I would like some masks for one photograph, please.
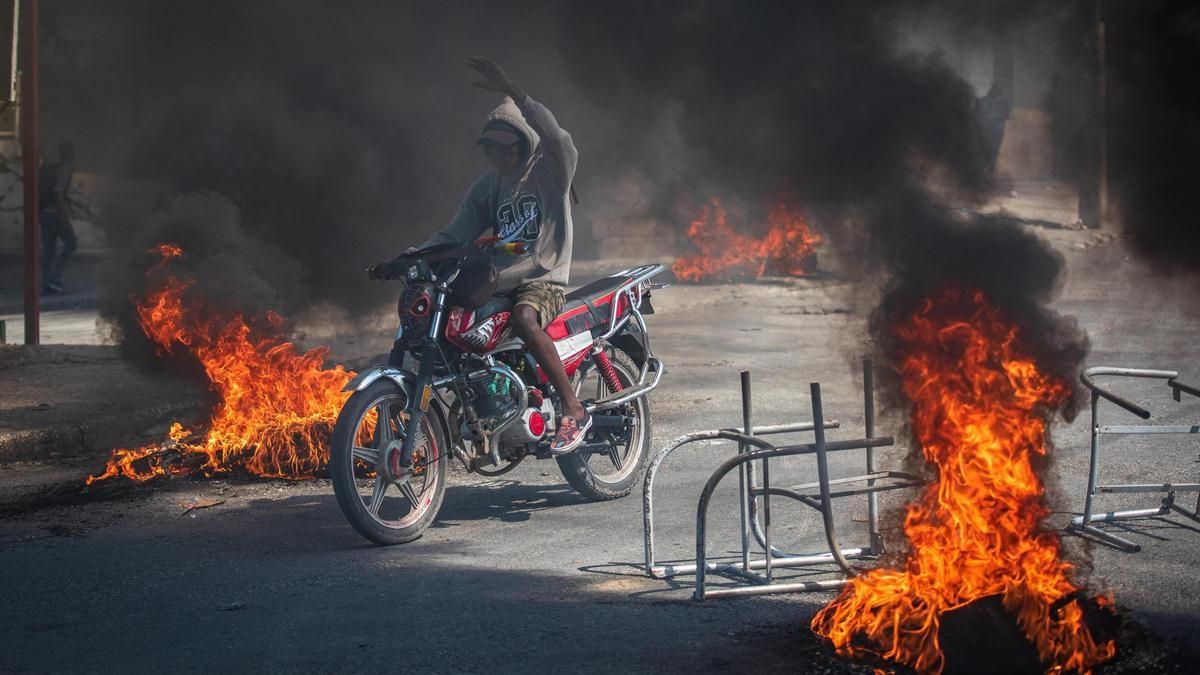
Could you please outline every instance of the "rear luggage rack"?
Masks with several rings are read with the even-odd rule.
[[[597,341],[606,340],[619,333],[632,318],[643,337],[645,354],[636,385],[584,406],[588,413],[603,412],[619,406],[648,394],[657,387],[666,368],[660,359],[652,355],[646,326],[639,310],[645,293],[633,294],[634,289],[665,269],[662,264],[647,264],[616,273],[611,277],[629,277],[627,281],[615,290],[610,306],[610,313],[606,332],[596,337]],[[617,317],[622,295],[626,298],[627,311],[623,316]]]

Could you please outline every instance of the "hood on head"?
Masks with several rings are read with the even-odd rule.
[[[487,119],[489,123],[499,121],[512,126],[526,141],[531,154],[535,151],[540,141],[540,137],[536,132],[526,121],[519,108],[510,97],[505,97],[502,103],[489,114]],[[487,131],[487,125],[483,131]]]

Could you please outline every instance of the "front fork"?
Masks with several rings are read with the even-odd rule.
[[[401,450],[400,467],[406,474],[411,472],[417,434],[412,433],[428,410],[433,393],[433,371],[435,360],[438,355],[438,342],[444,320],[446,299],[450,291],[449,286],[459,274],[457,270],[438,284],[428,330],[421,349],[415,385],[406,410],[409,428],[405,434]]]
[[[416,449],[415,445],[418,434],[412,432],[421,421],[421,416],[425,415],[428,409],[433,390],[433,366],[437,351],[437,343],[431,340],[427,340],[421,352],[419,365],[415,384],[406,409],[406,417],[409,422],[404,438],[400,458],[400,466],[406,473],[410,472],[413,466],[413,456]]]

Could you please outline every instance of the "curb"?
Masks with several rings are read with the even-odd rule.
[[[0,462],[8,462],[52,459],[56,457],[95,453],[107,450],[127,437],[165,420],[169,417],[175,417],[199,410],[202,402],[193,400],[168,403],[116,415],[94,419],[77,424],[66,424],[57,426],[0,433]]]
[[[40,312],[49,312],[69,310],[96,310],[99,305],[97,294],[90,294],[70,295],[62,297],[56,296],[40,296]],[[0,315],[20,315],[24,313],[23,301],[12,302],[6,301],[7,305],[0,303]]]

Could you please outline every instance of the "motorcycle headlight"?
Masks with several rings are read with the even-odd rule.
[[[406,286],[397,304],[397,313],[400,320],[401,328],[397,335],[398,340],[403,335],[409,340],[417,340],[427,332],[432,311],[434,289],[431,283],[411,284]]]

